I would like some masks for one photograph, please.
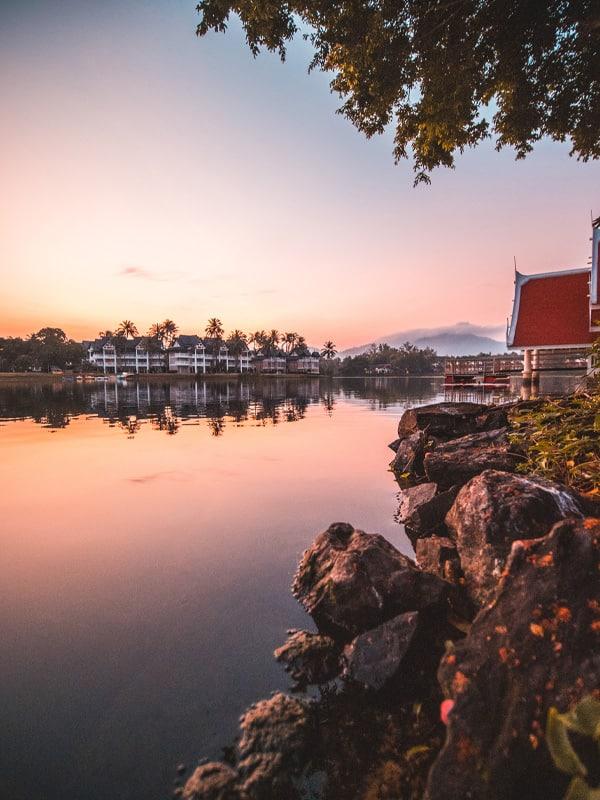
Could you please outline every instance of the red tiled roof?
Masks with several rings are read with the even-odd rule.
[[[595,338],[589,329],[589,270],[574,270],[540,275],[524,276],[517,273],[515,289],[515,301],[508,345],[515,347],[570,345],[581,345],[589,343]]]

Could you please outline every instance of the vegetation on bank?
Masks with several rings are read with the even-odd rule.
[[[339,365],[339,374],[343,376],[372,375],[384,374],[401,376],[410,375],[426,375],[441,371],[442,363],[436,352],[431,347],[420,348],[407,341],[398,348],[385,344],[373,344],[367,352],[344,358]]]
[[[61,328],[45,327],[25,338],[16,337],[0,338],[0,372],[50,372],[54,369],[75,369],[79,368],[84,358],[84,351],[82,345],[69,338]]]
[[[600,495],[600,389],[591,389],[564,398],[544,400],[518,406],[511,416],[513,431],[511,438],[524,452],[525,458],[520,467],[520,471],[550,479],[565,484],[582,493]]]
[[[45,327],[27,337],[0,337],[0,372],[13,373],[27,373],[50,372],[54,370],[87,370],[92,367],[86,360],[86,353],[82,344],[68,338],[61,328]],[[204,331],[206,337],[222,341],[226,344],[230,353],[237,354],[250,347],[255,355],[277,353],[302,356],[313,352],[307,344],[305,337],[295,332],[280,332],[276,329],[255,331],[248,334],[236,328],[226,336],[222,321],[216,317],[209,319]],[[166,319],[162,322],[153,323],[143,337],[148,350],[158,351],[170,348],[179,334],[179,328],[173,320]],[[138,328],[132,320],[125,319],[113,329],[100,330],[97,337],[111,341],[117,351],[125,348],[128,340],[140,336]],[[317,352],[328,365],[337,354],[336,344],[328,339]]]

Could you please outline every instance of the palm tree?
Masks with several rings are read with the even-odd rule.
[[[235,354],[239,354],[242,350],[247,341],[247,337],[245,333],[238,329],[232,331],[227,340],[228,349]]]
[[[216,318],[210,318],[206,327],[205,330],[206,335],[211,338],[222,339],[224,332],[224,328],[220,319]]]
[[[253,351],[256,352],[257,348],[261,346],[264,332],[256,331],[249,334],[248,339],[248,343],[253,344]]]
[[[238,329],[235,329],[229,336],[227,340],[227,345],[228,349],[231,354],[239,357],[239,361],[240,373],[242,370],[242,354],[247,347],[247,338],[245,333]]]
[[[166,341],[169,346],[174,342],[175,336],[179,329],[175,322],[169,319],[165,319],[161,325],[163,333],[163,345]]]
[[[278,329],[271,329],[268,335],[268,341],[270,346],[276,347],[280,340],[280,335]]]
[[[262,330],[260,331],[259,332],[259,337],[258,339],[259,347],[262,348],[266,347],[268,343],[268,336],[266,332],[267,331]]]
[[[321,356],[328,360],[332,359],[337,353],[336,347],[334,343],[330,340],[325,342],[321,351]]]
[[[129,338],[130,335],[133,338],[138,335],[138,330],[135,324],[130,320],[123,320],[117,328],[117,333],[125,336],[125,338]]]
[[[99,331],[98,333],[98,337],[101,338],[112,339],[114,335],[113,331],[109,330],[104,330],[106,331]]]
[[[161,323],[155,323],[151,325],[148,331],[147,336],[157,341],[162,343],[164,336],[164,331]]]
[[[298,338],[298,334],[294,332],[287,332],[282,335],[281,340],[285,345],[286,353],[289,355],[293,349],[297,342]]]

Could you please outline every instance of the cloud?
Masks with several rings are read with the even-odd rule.
[[[190,475],[188,472],[179,470],[172,470],[170,471],[161,471],[144,475],[131,477],[127,479],[132,483],[143,484],[158,480],[168,479],[177,481],[188,480],[190,479]]]
[[[155,272],[140,266],[132,265],[127,265],[118,271],[117,275],[121,277],[126,277],[144,280],[164,282],[178,280],[185,277],[185,272],[179,271]]]

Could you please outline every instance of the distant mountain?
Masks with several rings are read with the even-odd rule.
[[[504,353],[507,349],[504,338],[504,328],[500,326],[477,326],[467,322],[462,322],[446,327],[415,329],[402,331],[383,336],[375,340],[375,344],[386,343],[394,347],[398,347],[407,341],[421,348],[431,347],[441,356],[475,355],[481,352],[496,354]],[[339,354],[342,358],[347,356],[360,354],[368,350],[372,342],[343,351]]]

